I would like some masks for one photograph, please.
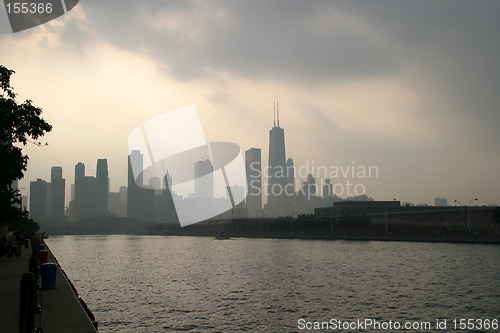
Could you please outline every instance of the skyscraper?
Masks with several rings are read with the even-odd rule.
[[[96,173],[96,178],[99,179],[108,179],[108,170],[107,159],[99,159],[97,160]]]
[[[62,178],[62,167],[57,166],[53,166],[51,169],[51,182],[54,179],[58,179]]]
[[[174,197],[176,194],[172,192],[172,176],[167,171],[163,179],[163,194],[160,198],[158,207],[155,205],[155,209],[158,213],[158,217],[157,221],[164,223],[179,224],[179,220],[177,215],[176,208],[174,202]],[[155,198],[158,199],[158,197]],[[179,198],[176,199],[179,200]]]
[[[194,164],[195,190],[195,198],[214,198],[213,169],[212,164],[210,160],[206,159],[206,160],[199,161]]]
[[[127,217],[143,221],[153,221],[155,209],[154,204],[154,190],[144,188],[142,171],[143,167],[143,156],[139,150],[132,150],[128,158],[128,176],[127,199]],[[135,180],[133,170],[135,170],[138,176]]]
[[[140,187],[144,186],[143,181],[143,176],[142,171],[143,167],[143,156],[139,150],[132,150],[129,156],[128,175],[128,186],[130,187],[131,184],[134,184]],[[133,170],[140,170],[141,172],[136,172],[137,176],[138,175],[136,179],[134,179],[134,174]]]
[[[85,177],[85,167],[84,163],[80,162],[75,165],[75,184],[77,183],[79,179],[81,179]]]
[[[286,202],[286,195],[285,188],[287,183],[286,166],[285,140],[284,135],[284,129],[280,127],[279,118],[279,105],[275,108],[274,125],[269,134],[269,162],[268,185],[268,201],[266,209],[270,215],[280,215],[285,212]]]
[[[140,188],[143,184],[142,179],[142,173],[139,174],[137,181],[134,177],[134,173],[133,170],[142,170],[143,166],[143,156],[139,150],[133,150],[128,157],[128,175],[127,198],[127,217],[132,218],[141,219],[141,208],[138,204],[138,200],[140,200]]]
[[[302,183],[301,189],[300,193],[310,199],[311,196],[316,196],[316,183],[315,178],[312,174],[308,174],[307,176],[307,180]]]
[[[245,163],[247,179],[247,183],[248,193],[246,199],[246,206],[248,209],[250,217],[261,216],[262,202],[262,179],[261,156],[261,149],[257,148],[249,148],[245,153]]]
[[[51,210],[50,215],[52,218],[60,220],[64,217],[65,199],[65,180],[62,176],[62,167],[56,166],[51,168]]]
[[[448,206],[448,202],[446,198],[444,198],[436,197],[435,200],[435,206]]]
[[[292,158],[291,157],[287,159],[286,166],[287,186],[287,195],[293,194],[295,191],[295,175],[294,162]]]
[[[69,204],[72,206],[74,214],[70,214],[70,220],[74,221],[78,221],[83,215],[84,205],[84,188],[85,170],[85,166],[83,162],[78,162],[75,166],[75,173],[74,196],[74,202]]]
[[[98,198],[98,205],[97,209],[98,213],[102,216],[107,214],[108,210],[108,199],[109,187],[108,168],[107,159],[98,159],[96,169],[96,186]]]
[[[161,179],[158,177],[151,177],[149,180],[148,184],[151,189],[159,190],[163,189],[161,187]]]
[[[96,177],[89,176],[85,176],[85,165],[80,161],[75,167],[75,191],[74,210],[75,214],[73,220],[79,221],[78,220],[84,217],[100,217],[108,215],[108,201],[109,183],[106,158],[97,160]]]
[[[35,181],[30,181],[30,217],[37,222],[41,222],[45,220],[47,216],[46,205],[47,207],[47,182],[39,178]]]
[[[330,181],[330,179],[325,179],[325,182],[323,186],[322,192],[323,198],[332,198],[333,196],[333,187]]]

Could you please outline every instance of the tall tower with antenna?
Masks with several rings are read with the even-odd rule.
[[[286,208],[286,193],[285,188],[287,183],[286,166],[285,140],[284,135],[284,129],[280,127],[279,116],[279,102],[275,101],[274,114],[274,125],[269,134],[269,162],[268,185],[268,191],[267,195],[268,202],[266,208],[270,215],[275,215],[277,216],[283,213]]]

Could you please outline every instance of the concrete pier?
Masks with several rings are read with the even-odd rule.
[[[35,328],[42,328],[43,332],[52,333],[66,332],[79,333],[93,333],[97,332],[65,277],[61,271],[59,266],[56,275],[56,289],[39,291],[40,303],[42,306],[42,313],[35,314]],[[0,258],[0,309],[0,324],[1,332],[10,332],[14,333],[19,332],[20,288],[21,274],[29,272],[29,261],[32,252],[31,248],[27,248],[21,247],[21,256],[8,258],[4,257]],[[49,255],[48,262],[56,262],[49,250]]]

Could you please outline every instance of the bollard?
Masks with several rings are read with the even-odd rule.
[[[34,277],[32,273],[24,273],[21,278],[20,293],[20,302],[19,325],[19,333],[30,333],[34,332],[34,324],[35,302],[35,282]]]
[[[46,263],[41,265],[42,290],[57,289],[56,282],[57,264],[53,263]]]
[[[33,247],[35,248],[32,248],[32,256],[34,256],[38,258],[39,256],[39,251],[37,247]]]
[[[40,265],[47,263],[48,259],[48,251],[44,250],[41,250],[38,257]]]
[[[29,272],[33,273],[36,282],[38,273],[39,267],[39,262],[37,257],[33,256],[30,257],[29,266]]]
[[[29,272],[33,274],[35,282],[35,313],[37,313],[41,312],[41,308],[39,304],[38,303],[38,296],[36,290],[40,287],[39,282],[39,264],[38,257],[32,256],[30,257],[29,266]]]
[[[38,242],[36,240],[32,239],[31,240],[32,256],[36,256],[38,259]]]

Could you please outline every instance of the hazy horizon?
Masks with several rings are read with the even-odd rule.
[[[14,34],[10,31],[4,7],[0,11],[0,41],[3,51],[2,64],[16,72],[11,79],[19,101],[29,98],[44,111],[43,116],[53,127],[53,131],[40,140],[50,146],[37,147],[31,144],[22,149],[30,158],[27,171],[19,186],[23,195],[29,195],[29,182],[40,178],[50,181],[50,166],[61,166],[66,183],[66,203],[70,198],[75,163],[84,162],[87,175],[95,175],[97,158],[107,158],[109,168],[110,190],[114,192],[127,183],[127,137],[133,129],[151,118],[186,105],[196,104],[207,141],[233,141],[245,151],[250,148],[262,148],[262,165],[267,167],[269,131],[273,125],[273,102],[279,97],[280,125],[285,129],[286,155],[293,158],[296,168],[311,162],[323,166],[378,166],[378,178],[363,179],[367,195],[378,200],[396,200],[434,205],[434,197],[445,197],[452,206],[455,199],[467,204],[471,199],[479,198],[478,205],[499,204],[500,124],[500,96],[496,91],[500,84],[500,42],[498,38],[500,3],[488,1],[444,1],[435,2],[363,1],[181,2],[81,2],[67,14],[46,24]]]

